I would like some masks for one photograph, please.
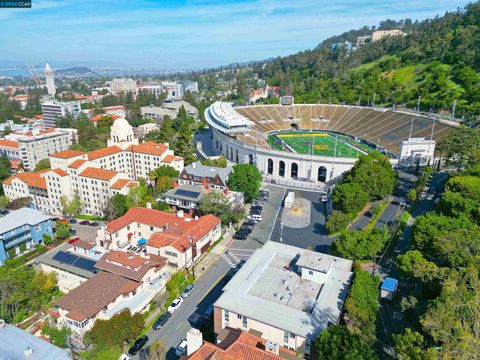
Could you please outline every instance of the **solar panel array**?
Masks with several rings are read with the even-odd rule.
[[[95,266],[96,262],[92,260],[88,259],[69,253],[63,251],[59,251],[58,253],[53,256],[53,259],[62,263],[66,264],[85,270],[93,273],[96,271]]]
[[[193,198],[197,198],[200,194],[200,192],[191,191],[182,189],[180,189],[176,191],[175,194],[179,196],[183,196]]]

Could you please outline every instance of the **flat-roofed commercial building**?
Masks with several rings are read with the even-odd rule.
[[[310,353],[311,342],[315,340],[319,332],[330,325],[337,324],[340,318],[347,291],[350,285],[352,261],[271,241],[268,241],[262,248],[257,250],[224,288],[221,296],[214,304],[214,332],[218,334],[226,327],[236,328],[246,331],[254,331],[266,340],[272,341],[286,348],[303,353],[307,358]]]
[[[80,102],[73,101],[69,102],[47,101],[41,104],[43,117],[45,126],[50,127],[55,127],[57,118],[66,116],[68,114],[72,115],[75,119],[79,115],[81,111],[81,107]]]

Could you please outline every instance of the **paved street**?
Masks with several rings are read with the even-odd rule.
[[[270,195],[268,200],[265,204],[262,214],[264,220],[255,226],[254,230],[247,239],[243,241],[237,240],[232,241],[231,245],[195,283],[195,289],[184,302],[181,307],[167,322],[159,331],[151,330],[147,333],[149,340],[148,344],[160,339],[166,346],[167,350],[167,359],[176,359],[175,349],[182,339],[184,339],[189,328],[195,325],[195,320],[204,313],[206,309],[216,301],[221,294],[225,282],[221,279],[228,273],[234,273],[240,268],[241,264],[249,258],[255,249],[261,247],[269,238],[273,228],[279,206],[283,200],[285,189],[277,186],[265,185],[270,191]]]
[[[381,264],[379,271],[381,277],[389,276],[400,280],[399,283],[399,291],[395,302],[381,302],[377,325],[377,337],[380,344],[387,353],[391,353],[391,348],[392,334],[403,332],[405,325],[405,321],[404,316],[400,309],[399,302],[402,296],[408,293],[410,284],[400,279],[400,275],[396,267],[396,260],[397,256],[406,253],[410,248],[410,240],[411,229],[415,217],[419,216],[431,211],[435,208],[435,201],[440,198],[444,188],[445,183],[448,179],[448,173],[438,173],[433,175],[432,179],[427,186],[426,192],[428,195],[426,199],[419,200],[416,205],[400,239],[398,240],[394,249],[384,260]],[[401,173],[399,178],[401,186],[396,194],[396,200],[404,201],[406,198],[406,193],[413,184],[415,177],[406,173]]]

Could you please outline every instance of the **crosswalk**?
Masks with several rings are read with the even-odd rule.
[[[231,268],[235,269],[239,269],[251,255],[253,251],[254,250],[241,250],[243,249],[231,250],[229,249],[220,256],[227,262],[227,263]]]

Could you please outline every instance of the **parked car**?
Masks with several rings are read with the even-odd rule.
[[[72,219],[69,220],[69,223],[72,224],[76,224],[77,222],[77,220],[72,218]]]
[[[51,219],[51,221],[55,221],[56,222],[60,220],[60,218],[56,217],[55,217]]]
[[[262,211],[257,209],[251,209],[250,212],[251,215],[260,215]]]
[[[70,221],[68,219],[64,218],[59,221],[63,223],[67,223]]]
[[[327,195],[322,195],[321,198],[322,203],[323,202],[327,202],[328,200],[328,199]]]
[[[129,348],[128,354],[132,356],[137,354],[146,344],[148,342],[148,338],[147,336],[143,336],[138,339],[135,342],[130,349]]]
[[[74,235],[78,232],[74,229],[70,229],[70,234],[72,235]]]
[[[253,206],[249,209],[251,209],[251,211],[261,211],[264,209],[260,206]]]
[[[91,222],[90,221],[89,226],[97,226],[100,224],[97,222]]]
[[[1,215],[5,215],[9,214],[9,211],[7,209],[4,209],[0,210],[0,212]]]
[[[233,238],[237,240],[246,240],[249,234],[249,232],[243,231],[239,231],[234,234]]]
[[[196,286],[193,284],[191,284],[187,286],[182,293],[181,296],[184,298],[188,297],[190,293],[194,288]]]
[[[252,232],[254,228],[254,225],[252,224],[242,224],[242,227],[241,225],[240,230],[244,230],[247,231]]]
[[[172,314],[177,310],[178,310],[183,302],[183,301],[182,297],[179,297],[175,299],[168,308],[167,311]]]
[[[122,354],[119,358],[118,360],[131,360],[131,357],[126,354]]]
[[[245,226],[250,226],[254,227],[256,224],[256,222],[252,220],[247,219],[243,224]]]
[[[184,355],[186,353],[187,347],[187,339],[183,339],[177,347],[175,351],[175,354],[180,357]]]
[[[256,206],[261,207],[263,208],[264,204],[264,202],[260,200],[255,200],[253,201],[252,202],[252,206]]]
[[[158,319],[154,322],[153,327],[154,330],[159,330],[168,320],[171,316],[172,315],[168,312],[165,312],[157,318]]]
[[[70,239],[68,241],[69,244],[73,244],[77,241],[81,239],[80,238],[79,236],[75,236]]]
[[[78,223],[81,225],[90,225],[90,222],[88,220],[84,220]]]
[[[256,222],[259,222],[263,220],[263,217],[259,214],[250,214],[247,218],[247,219],[252,220]]]

